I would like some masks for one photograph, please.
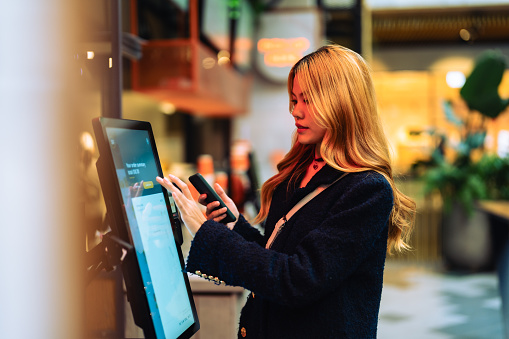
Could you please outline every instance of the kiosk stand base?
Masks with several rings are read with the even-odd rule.
[[[86,282],[87,286],[103,269],[108,272],[111,271],[123,261],[128,251],[133,250],[132,246],[111,233],[108,233],[103,236],[102,242],[86,253]]]
[[[123,277],[120,267],[122,261],[128,252],[132,250],[132,246],[110,233],[108,233],[103,236],[102,242],[86,253],[85,317],[87,338],[94,338],[111,339],[124,338],[125,316],[125,297]]]

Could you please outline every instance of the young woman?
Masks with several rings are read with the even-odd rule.
[[[261,189],[261,210],[255,222],[265,222],[265,235],[261,234],[246,221],[218,184],[214,188],[238,218],[236,223],[226,226],[218,222],[225,216],[225,209],[213,211],[218,204],[213,202],[207,206],[206,218],[197,207],[186,184],[174,176],[156,179],[173,194],[185,224],[194,236],[186,267],[188,271],[232,285],[242,286],[252,292],[242,311],[238,334],[239,338],[375,338],[382,289],[384,265],[387,250],[404,250],[407,246],[404,240],[411,228],[415,211],[415,203],[399,191],[394,183],[387,141],[378,116],[374,90],[368,66],[358,54],[341,46],[327,45],[304,57],[291,68],[288,80],[290,108],[296,127],[292,148],[278,165],[278,173],[268,180]],[[311,192],[321,192],[291,215],[291,209]],[[171,182],[183,189],[181,194]]]

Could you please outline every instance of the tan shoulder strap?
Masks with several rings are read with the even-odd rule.
[[[276,223],[274,230],[271,235],[266,244],[266,248],[269,248],[276,237],[279,234],[286,223],[297,211],[311,200],[326,189],[331,186],[349,173],[345,173],[330,184],[317,187],[315,190],[311,192],[302,199],[284,216]]]

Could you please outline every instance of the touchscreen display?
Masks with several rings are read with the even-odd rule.
[[[106,132],[126,212],[131,240],[134,246],[157,338],[177,338],[195,322],[192,306],[189,299],[179,257],[179,252],[174,237],[168,211],[169,202],[163,193],[163,187],[154,180],[159,174],[149,133],[144,130],[135,130],[112,127],[107,127]]]

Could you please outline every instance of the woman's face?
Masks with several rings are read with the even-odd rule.
[[[296,76],[293,81],[293,86],[291,98],[293,105],[293,109],[291,113],[295,120],[295,125],[297,128],[297,135],[298,141],[302,144],[320,144],[325,134],[326,129],[321,127],[316,124],[312,117],[312,113],[310,109],[312,105],[308,100],[307,94],[303,93],[298,81],[298,77]]]

